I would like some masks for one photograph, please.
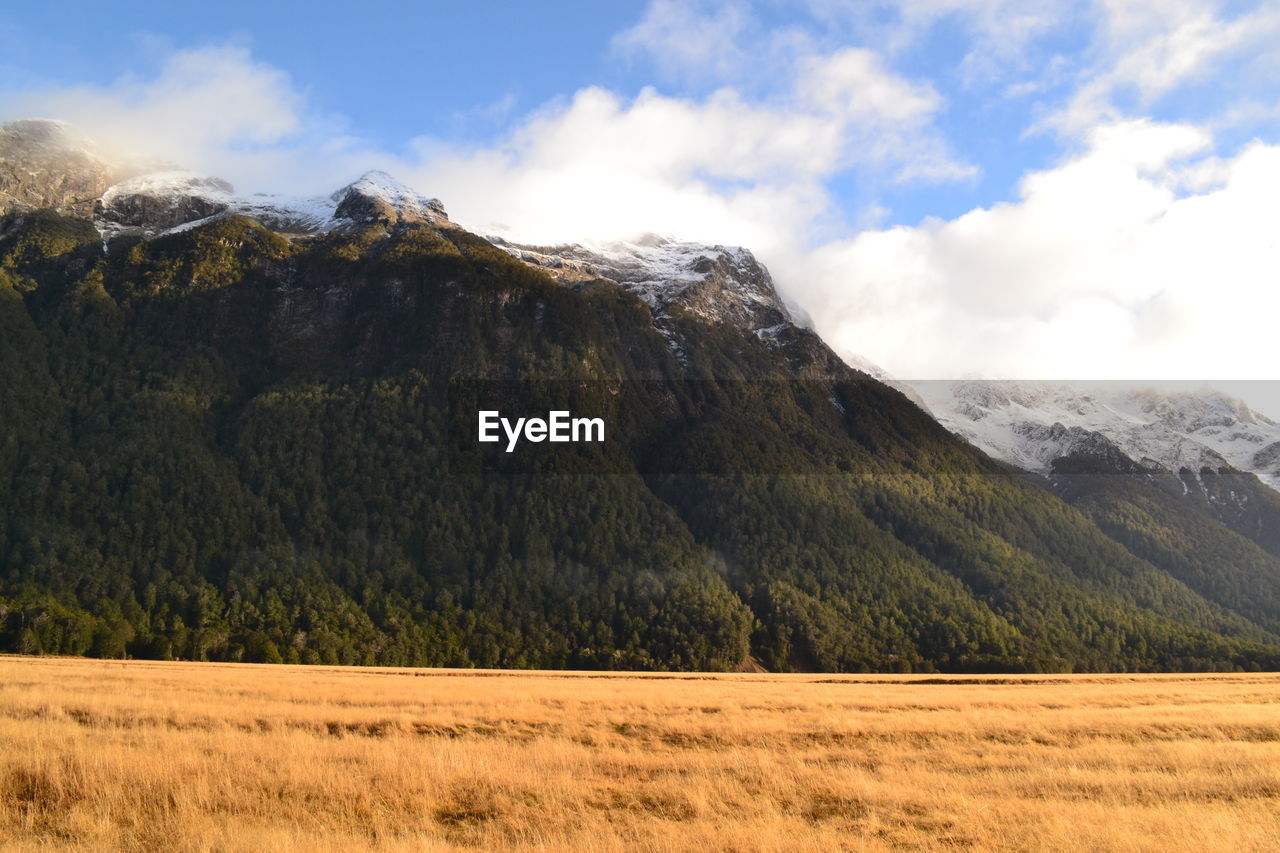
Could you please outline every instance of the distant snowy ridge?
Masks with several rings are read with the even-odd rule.
[[[1205,467],[1215,470],[1225,466],[1256,474],[1263,483],[1280,491],[1280,425],[1233,397],[1208,387],[1195,391],[1168,392],[1150,388],[1091,386],[1045,383],[982,381],[936,381],[910,383],[927,407],[943,426],[996,458],[1037,473],[1049,473],[1054,460],[1078,451],[1097,453],[1112,445],[1133,462],[1177,473],[1184,468],[1196,473]]]

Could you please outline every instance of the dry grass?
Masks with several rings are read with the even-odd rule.
[[[676,677],[545,673],[478,673],[6,658],[0,658],[0,849],[261,850],[391,850],[720,851],[936,849],[1091,851],[1262,851],[1280,848],[1280,675],[985,678],[842,677],[749,675]]]

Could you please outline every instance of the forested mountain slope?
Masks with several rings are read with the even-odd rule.
[[[956,439],[901,393],[845,366],[810,332],[788,321],[763,268],[739,249],[691,254],[701,279],[683,279],[678,293],[648,300],[602,274],[559,276],[448,222],[439,204],[413,200],[413,217],[359,189],[341,223],[302,235],[274,231],[232,207],[167,233],[104,232],[79,210],[13,209],[0,227],[0,647],[8,651],[235,660],[458,666],[733,669],[754,658],[773,670],[1062,670],[1274,668],[1280,663],[1280,609],[1273,594],[1275,567],[1252,542],[1218,583],[1157,551],[1172,515],[1153,503],[1146,518],[1114,515],[1075,494],[1071,502]],[[528,417],[559,408],[606,421],[604,443],[481,445],[474,440],[477,407]],[[737,309],[712,310],[725,293]]]
[[[649,306],[619,287],[559,284],[460,228],[382,222],[293,243],[246,218],[226,217],[174,235],[104,246],[86,220],[39,211],[9,217],[0,244],[4,418],[0,466],[5,647],[21,651],[402,664],[734,668],[752,653],[772,668],[1139,668],[1275,665],[1274,616],[1251,618],[1124,550],[1075,509],[955,440],[897,392],[841,366],[810,333],[793,328],[778,342],[668,308],[667,329],[656,329]],[[504,410],[538,413],[554,405],[606,418],[612,432],[605,444],[545,445],[502,457],[468,441],[475,394],[499,394]]]

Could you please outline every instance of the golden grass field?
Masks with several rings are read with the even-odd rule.
[[[0,657],[0,850],[78,849],[278,851],[349,850],[729,851],[834,850],[1267,851],[1280,849],[1280,675],[955,677],[772,675],[675,676],[389,670]]]

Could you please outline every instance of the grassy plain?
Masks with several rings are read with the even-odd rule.
[[[0,850],[75,849],[278,851],[349,850],[729,851],[836,850],[1262,851],[1280,848],[1280,675],[954,677],[774,675],[679,676],[388,670],[2,657],[0,661]]]

